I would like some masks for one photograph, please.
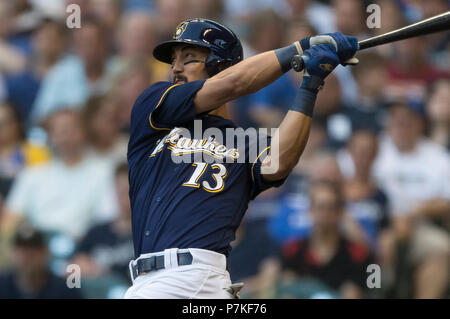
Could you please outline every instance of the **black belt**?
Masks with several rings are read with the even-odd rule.
[[[157,270],[164,269],[165,267],[164,259],[164,255],[157,256],[153,256],[139,259],[133,267],[134,279],[141,274],[146,273]],[[179,266],[192,264],[193,258],[192,254],[189,251],[184,253],[177,253],[177,260]]]

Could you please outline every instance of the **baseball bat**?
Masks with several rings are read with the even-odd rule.
[[[390,32],[363,40],[358,42],[359,44],[359,50],[363,50],[369,48],[380,45],[394,42],[418,36],[425,35],[450,29],[450,11],[446,12],[418,22]],[[304,56],[296,55],[291,60],[291,64],[293,69],[298,72],[302,71],[305,65]]]

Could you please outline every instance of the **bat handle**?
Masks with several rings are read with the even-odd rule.
[[[291,58],[291,65],[295,72],[301,72],[305,67],[305,63],[309,57],[305,56],[296,55]]]

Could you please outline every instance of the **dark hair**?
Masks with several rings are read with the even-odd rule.
[[[67,29],[63,23],[58,20],[54,18],[48,17],[44,17],[33,31],[33,36],[37,33],[42,29],[48,26],[52,26],[56,29],[59,34],[60,35],[64,37],[67,33]]]
[[[115,169],[115,176],[116,178],[123,174],[124,175],[128,175],[128,166],[126,162],[122,162],[118,164]]]
[[[26,224],[23,224],[17,229],[15,235],[14,233],[13,242],[14,246],[19,247],[29,247],[42,248],[46,247],[46,243],[44,235],[42,232]]]
[[[104,96],[96,95],[89,97],[88,99],[84,105],[81,111],[81,114],[83,122],[85,123],[89,122],[96,113],[98,113],[102,106],[105,100],[106,100]]]
[[[25,139],[26,135],[22,116],[19,111],[17,107],[15,107],[13,103],[12,103],[8,101],[4,102],[0,102],[0,107],[8,109],[12,115],[13,121],[15,121],[18,127],[19,133],[19,137],[22,142]]]

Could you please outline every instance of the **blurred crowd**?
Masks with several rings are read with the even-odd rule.
[[[380,34],[449,10],[448,0],[125,0],[0,0],[0,298],[121,298],[130,283],[127,264],[133,257],[126,157],[131,107],[138,95],[153,82],[168,80],[168,66],[152,58],[152,48],[160,41],[167,40],[181,20],[194,17],[210,18],[230,26],[243,42],[245,58],[289,44],[307,36],[338,31],[361,39]],[[233,281],[246,283],[240,296],[252,298],[449,298],[450,292],[450,33],[444,32],[377,47],[357,53],[360,63],[357,67],[339,67],[328,78],[318,97],[308,144],[298,165],[282,187],[264,192],[251,204],[237,233],[229,259],[229,269]],[[266,88],[229,104],[233,120],[242,127],[277,127],[295,95],[302,76],[291,70]],[[81,270],[81,289],[68,289],[66,282],[68,264],[78,264]],[[68,4],[78,4],[81,9],[81,28],[69,29],[66,25]],[[368,28],[366,7],[373,2],[380,6],[380,28]],[[380,284],[378,288],[369,289],[367,265],[379,265]]]

